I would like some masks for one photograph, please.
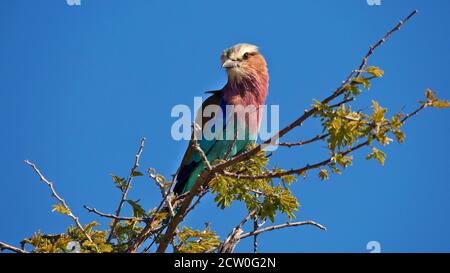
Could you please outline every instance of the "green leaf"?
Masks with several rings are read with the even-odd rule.
[[[399,143],[403,143],[405,139],[405,135],[402,131],[398,130],[394,131],[393,132],[393,133]]]
[[[288,190],[284,189],[279,196],[279,201],[280,211],[284,213],[291,219],[295,217],[294,213],[292,212],[297,211],[300,204],[299,204],[295,196],[293,196],[291,192]]]
[[[425,93],[426,98],[430,101],[432,101],[436,99],[435,96],[434,92],[430,89],[427,89]]]
[[[369,79],[368,78],[364,78],[358,77],[360,78],[354,78],[352,82],[353,83],[364,85],[362,86],[366,89],[370,89],[371,84]]]
[[[126,187],[126,180],[125,178],[121,178],[115,175],[111,175],[113,181],[116,185],[117,189],[118,188],[122,191],[124,191]]]
[[[177,243],[174,247],[175,252],[188,253],[202,253],[208,251],[217,247],[220,243],[218,237],[215,232],[211,231],[208,226],[205,230],[194,230],[187,227],[183,227],[180,232],[178,232],[176,239]]]
[[[87,226],[86,224],[84,228],[87,233],[90,233],[93,227],[96,227],[101,225],[95,221],[94,221],[90,223],[87,224]]]
[[[380,150],[376,149],[378,148],[373,147],[372,149],[372,153],[369,154],[366,158],[367,160],[371,159],[375,159],[376,160],[382,165],[384,165],[386,154]]]
[[[396,115],[391,118],[390,125],[393,129],[397,129],[402,128],[400,127],[404,124],[402,124],[401,119],[403,115],[402,114],[398,114]]]
[[[332,161],[337,163],[338,164],[342,167],[344,168],[351,165],[352,163],[352,156],[344,156],[340,153],[336,154],[331,158]]]
[[[319,176],[322,181],[327,180],[328,180],[329,176],[328,171],[329,170],[324,169],[320,170],[319,175]]]
[[[139,171],[135,171],[132,173],[132,177],[143,176],[143,173]]]
[[[135,201],[131,200],[127,200],[127,201],[131,206],[133,210],[133,217],[142,217],[146,216],[146,211],[138,204],[139,200]]]
[[[372,100],[373,110],[372,116],[371,118],[375,123],[379,123],[384,121],[385,119],[385,114],[387,111],[387,109],[382,107],[374,100]]]
[[[449,108],[450,106],[450,102],[446,100],[436,100],[432,102],[431,106],[435,108]]]
[[[346,97],[347,99],[350,95],[357,96],[361,93],[361,91],[358,87],[358,86],[354,84],[350,84],[345,86],[344,85],[344,90],[345,90],[349,93],[346,93]]]
[[[427,97],[428,103],[432,106],[430,107],[439,108],[449,108],[450,106],[450,102],[447,100],[441,100],[436,97],[434,92],[430,89],[427,89],[425,93],[426,99]]]
[[[379,68],[380,67],[371,66],[366,69],[367,74],[368,73],[369,73],[378,78],[383,76],[384,75],[384,71]]]
[[[53,206],[52,212],[56,212],[55,211],[65,215],[70,215],[71,211],[59,204]]]

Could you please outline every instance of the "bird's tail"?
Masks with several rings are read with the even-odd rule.
[[[204,165],[203,162],[197,162],[193,161],[187,165],[183,165],[180,169],[176,179],[176,183],[174,189],[174,193],[178,196],[179,196],[191,190],[194,185],[195,182],[200,174],[204,169]]]

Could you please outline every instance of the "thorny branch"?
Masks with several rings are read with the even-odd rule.
[[[329,136],[329,134],[324,134],[322,135],[318,135],[315,137],[305,141],[300,141],[291,143],[289,142],[284,142],[277,144],[280,146],[284,146],[290,148],[294,146],[301,146],[315,142],[319,140],[322,140]]]
[[[102,217],[114,219],[120,221],[141,221],[145,220],[143,218],[135,217],[118,217],[117,215],[113,214],[109,214],[101,212],[94,208],[91,208],[85,205],[83,206],[88,212],[96,214]]]
[[[120,214],[127,197],[127,194],[131,186],[132,181],[135,173],[138,167],[139,167],[139,163],[140,157],[144,148],[145,142],[145,138],[143,137],[142,136],[140,146],[136,155],[133,167],[131,168],[130,175],[128,176],[125,188],[122,192],[121,201],[120,199],[119,205],[115,213],[115,216],[120,217]],[[117,225],[119,220],[114,218],[110,232],[108,236],[107,241],[108,242],[113,238],[115,229]]]
[[[192,206],[191,204],[191,207],[186,210],[185,215],[190,214],[188,213],[195,209],[200,202],[203,197],[205,196],[208,191],[208,188],[206,187],[202,189],[196,200]]]
[[[30,166],[39,177],[42,182],[43,182],[50,188],[52,196],[56,199],[57,199],[61,206],[67,211],[67,215],[71,218],[72,218],[76,225],[90,242],[94,245],[97,250],[98,250],[97,246],[93,241],[91,237],[86,231],[81,224],[78,217],[74,215],[70,208],[67,204],[64,199],[59,196],[55,190],[52,182],[46,179],[39,169],[37,168],[35,164],[28,160],[25,160],[25,163]]]

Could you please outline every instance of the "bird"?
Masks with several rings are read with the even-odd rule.
[[[202,138],[196,143],[204,153],[208,162],[213,162],[218,159],[228,159],[244,151],[249,144],[256,142],[262,116],[262,112],[268,93],[269,75],[266,61],[256,45],[245,43],[239,43],[222,51],[221,58],[221,63],[227,74],[227,82],[221,90],[207,91],[210,95],[202,104],[197,114],[195,122],[201,129],[205,129],[206,124],[214,119],[221,119],[223,127],[211,129],[216,132],[222,133],[222,137]],[[196,140],[192,139],[184,155],[177,171],[173,191],[178,196],[190,191],[198,177],[205,168],[205,163],[198,150],[194,149],[193,145]],[[222,110],[222,114],[212,115],[208,117],[200,116],[205,109],[214,106]]]

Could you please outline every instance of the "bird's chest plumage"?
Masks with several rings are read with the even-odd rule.
[[[234,89],[225,91],[222,98],[221,108],[224,112],[225,130],[228,134],[230,130],[235,130],[242,139],[250,140],[251,139],[256,140],[264,110],[264,101],[259,101],[258,98],[257,93],[249,90],[242,91]]]

